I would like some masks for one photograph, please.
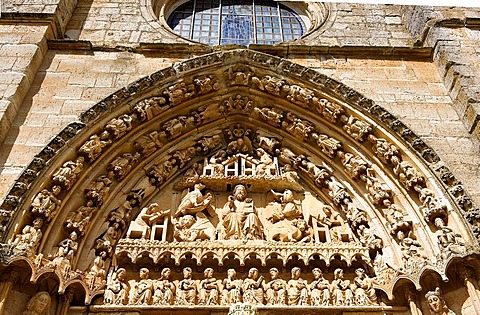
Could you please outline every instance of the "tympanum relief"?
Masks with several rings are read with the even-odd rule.
[[[35,266],[35,276],[54,271],[59,275],[63,284],[75,281],[83,283],[88,293],[86,301],[105,308],[149,308],[227,306],[242,303],[247,305],[329,307],[378,307],[389,304],[381,290],[391,296],[396,281],[401,277],[418,279],[425,268],[445,271],[440,264],[453,256],[461,257],[467,254],[468,248],[456,225],[452,225],[449,205],[421,169],[397,146],[360,113],[313,90],[272,74],[260,75],[247,66],[236,66],[223,72],[223,79],[214,73],[179,80],[162,88],[157,95],[129,104],[129,111],[107,120],[103,129],[84,137],[83,143],[77,147],[77,156],[59,164],[45,187],[36,193],[27,209],[30,219],[9,242],[15,257],[24,257]],[[51,250],[39,249],[43,233],[65,203],[61,201],[95,162],[103,172],[93,172],[78,191],[83,204],[77,203],[63,218],[63,233]],[[218,90],[223,85],[242,88],[231,94],[216,97],[198,106],[193,105],[194,99]],[[128,144],[102,160],[104,153],[128,135]],[[260,92],[279,99],[279,104],[258,100]],[[189,102],[190,108],[169,114],[170,109]],[[80,253],[91,258],[88,267],[78,261]],[[156,121],[143,132],[139,126],[148,121]],[[120,187],[116,185],[134,177],[136,182]],[[231,121],[217,122],[225,117],[243,117]],[[243,88],[252,89],[256,93],[246,94]],[[207,133],[203,128],[207,124],[213,125]]]

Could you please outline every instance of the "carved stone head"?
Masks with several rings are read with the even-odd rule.
[[[27,305],[26,311],[22,314],[27,315],[47,315],[50,308],[51,300],[50,295],[46,292],[42,291],[35,294],[30,300]]]

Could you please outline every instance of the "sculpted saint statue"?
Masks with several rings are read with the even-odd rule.
[[[178,305],[195,305],[196,296],[197,294],[197,290],[195,282],[192,278],[192,269],[189,267],[185,267],[183,270],[184,279],[179,282],[178,287],[175,304]]]
[[[129,304],[134,305],[150,305],[151,303],[153,287],[152,280],[148,278],[149,276],[149,270],[146,268],[141,268],[139,273],[140,281],[135,284],[133,294]]]
[[[213,198],[212,194],[208,193],[204,196],[201,191],[206,186],[201,183],[194,184],[194,189],[185,195],[180,204],[175,214],[175,218],[182,218],[190,215],[194,218],[194,222],[187,228],[192,231],[196,231],[195,235],[195,239],[202,239],[215,240],[215,228],[211,220],[215,215],[214,209],[211,205]],[[176,237],[178,240],[183,239],[180,237]]]
[[[348,305],[354,305],[353,293],[351,289],[350,280],[343,280],[343,270],[339,268],[334,271],[334,279],[331,284],[331,288],[333,301],[333,304],[337,306]]]
[[[31,298],[27,304],[27,308],[26,309],[23,313],[23,315],[45,315],[49,314],[50,304],[51,306],[51,300],[50,296],[47,292],[43,291],[37,293]]]
[[[247,191],[244,185],[236,185],[233,191],[233,195],[230,195],[227,202],[224,206],[222,216],[224,231],[224,239],[242,240],[249,240],[262,239],[263,234],[261,223],[256,213],[253,202],[250,198],[247,198]]]
[[[299,267],[293,267],[291,271],[291,279],[287,283],[287,299],[288,305],[308,305],[308,300],[309,294],[307,285],[307,281],[300,278],[301,270]]]
[[[219,287],[217,283],[217,279],[213,277],[214,270],[211,268],[206,268],[204,271],[204,280],[200,281],[199,288],[199,298],[198,305],[218,305],[219,299]]]
[[[310,285],[311,291],[311,302],[313,306],[326,306],[330,304],[330,300],[331,298],[329,289],[330,285],[327,279],[324,278],[322,271],[318,268],[313,268],[312,272],[314,276],[314,279]]]
[[[46,189],[41,190],[35,197],[31,205],[31,213],[35,215],[40,215],[44,217],[48,222],[54,217],[55,213],[61,202],[56,196],[60,193],[61,189],[59,185],[52,187],[52,192]]]
[[[278,274],[279,272],[277,268],[271,268],[269,272],[270,272],[271,280],[265,285],[267,305],[285,305],[286,297],[286,288],[287,284],[285,280],[279,278]]]
[[[125,280],[126,269],[120,268],[115,272],[114,272],[109,276],[107,280],[107,284],[104,295],[104,304],[108,305],[112,304],[117,305],[122,305],[126,304],[129,290],[128,291],[128,286]]]
[[[154,289],[153,302],[154,305],[172,305],[175,292],[175,286],[173,282],[169,279],[171,272],[170,268],[164,268],[161,273],[161,277],[157,280],[154,281],[153,286]]]
[[[377,305],[377,297],[375,291],[373,287],[373,279],[367,276],[366,271],[362,268],[357,268],[355,271],[356,276],[354,282],[355,292],[354,290],[355,300],[357,305]]]
[[[31,258],[35,255],[39,245],[42,237],[42,233],[41,228],[43,225],[43,219],[40,217],[36,217],[33,222],[33,226],[27,225],[24,227],[21,234],[17,234],[13,242],[14,247],[13,249],[14,253],[23,254]]]
[[[454,315],[455,313],[451,310],[447,306],[445,301],[441,294],[440,288],[438,286],[435,291],[430,291],[425,295],[425,299],[426,297],[430,312],[431,315]]]
[[[233,304],[241,302],[241,294],[242,280],[236,279],[236,273],[235,269],[227,269],[227,278],[223,281],[222,304],[227,305]]]
[[[243,290],[243,299],[245,303],[257,305],[262,305],[264,298],[264,292],[263,287],[265,284],[263,276],[259,276],[259,272],[257,268],[252,268],[249,270],[248,277],[244,281],[242,286]]]

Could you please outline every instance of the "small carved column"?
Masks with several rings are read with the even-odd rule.
[[[74,292],[70,287],[68,288],[67,288],[64,294],[60,296],[59,301],[60,299],[59,306],[57,309],[56,315],[63,315],[67,314],[70,304],[73,299],[74,293]]]
[[[475,278],[475,273],[473,269],[471,267],[467,266],[461,266],[459,272],[459,276],[464,279],[464,284],[466,285],[468,293],[472,301],[476,314],[480,314],[480,298],[478,293],[478,289]]]
[[[418,308],[418,303],[417,294],[416,290],[410,287],[408,287],[405,291],[405,296],[409,304],[409,307],[412,315],[422,315],[422,313],[419,307]]]
[[[0,315],[3,315],[4,313],[5,304],[7,300],[10,291],[13,285],[16,280],[18,275],[17,271],[13,270],[11,270],[5,274],[0,281],[3,283],[0,283]]]

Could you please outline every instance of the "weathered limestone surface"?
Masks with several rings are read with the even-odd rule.
[[[219,288],[237,280],[230,269],[235,265],[240,281],[262,283],[262,298],[258,314],[274,314],[265,304],[284,294],[277,288],[273,290],[272,256],[281,270],[279,279],[299,286],[284,297],[294,315],[319,312],[331,314],[375,314],[381,311],[395,314],[436,314],[435,307],[441,305],[443,314],[480,314],[478,247],[471,235],[480,235],[480,226],[464,229],[463,213],[442,207],[445,200],[450,202],[464,190],[480,205],[480,9],[330,3],[325,23],[317,30],[293,42],[271,45],[252,45],[251,48],[284,58],[321,73],[362,94],[395,116],[420,138],[409,144],[414,148],[424,142],[436,152],[447,172],[427,172],[419,178],[409,159],[424,158],[423,153],[400,160],[396,154],[374,170],[370,161],[378,161],[380,153],[371,153],[367,162],[355,155],[367,147],[370,151],[382,130],[349,113],[327,126],[337,128],[338,135],[330,132],[324,121],[317,123],[318,113],[308,106],[319,101],[319,92],[303,88],[302,78],[293,79],[296,67],[268,69],[269,57],[257,56],[269,74],[251,74],[230,83],[222,69],[212,76],[188,77],[205,65],[179,63],[220,49],[227,53],[230,48],[207,47],[176,36],[157,20],[149,0],[3,0],[0,20],[0,203],[14,207],[18,196],[28,185],[16,180],[21,175],[31,185],[32,165],[43,171],[16,216],[1,208],[1,223],[11,217],[13,223],[7,231],[2,223],[0,234],[9,236],[14,256],[0,256],[1,263],[13,257],[20,259],[8,267],[0,266],[0,314],[19,314],[26,310],[35,315],[55,304],[55,314],[182,314],[182,307],[190,303],[182,281],[193,281],[203,293],[198,292],[197,314],[228,314],[228,305],[238,301],[220,299]],[[230,157],[253,164],[264,175],[266,162],[271,163],[254,138],[247,140],[251,130],[236,138],[229,138],[245,126],[227,126],[229,119],[250,124],[251,129],[274,125],[282,141],[303,145],[282,151],[272,143],[272,157],[284,159],[274,171],[287,177],[287,164],[304,176],[300,184],[285,183],[285,178],[224,177],[223,181],[204,173],[201,178],[200,164],[214,169],[226,154],[211,155],[210,149],[222,147]],[[153,111],[132,112],[133,104],[140,104],[135,87],[118,93],[132,93],[132,104],[122,104],[125,116],[99,102],[133,82],[173,65],[176,79],[189,81],[147,92]],[[186,213],[200,208],[187,204],[195,198],[219,212],[226,209],[235,213],[239,203],[252,203],[234,195],[234,186],[242,180],[253,188],[249,193],[256,206],[247,221],[235,216],[221,218],[236,224],[233,226],[213,220],[201,232]],[[326,211],[327,215],[314,217],[325,224],[325,235],[313,228],[313,218],[295,217],[295,224],[286,221],[282,214],[261,217],[273,205],[282,210],[298,206],[288,197],[286,187],[301,190],[295,196],[303,200],[302,209],[331,196],[330,204],[339,209],[342,215]],[[331,285],[325,293],[332,295],[326,308],[318,308],[319,292],[307,297],[301,286],[315,287],[314,264],[324,272]],[[201,151],[209,159],[198,160],[177,184],[161,185]],[[224,129],[201,141],[194,137],[204,131],[202,121],[216,117]],[[218,259],[221,271],[212,274],[204,266],[217,267],[211,257],[211,241],[219,252],[238,251],[240,263],[227,254]],[[149,284],[174,283],[179,292],[150,298]],[[459,257],[468,250],[470,254],[467,268],[462,263],[449,267],[441,264],[453,253]],[[294,242],[306,242],[297,247],[316,258],[294,257],[282,261],[279,256],[294,251]],[[172,206],[168,210],[156,205],[150,209],[137,201],[146,196]],[[202,117],[204,108],[196,108],[190,98],[194,94],[204,106],[225,106]],[[115,285],[128,283],[129,296],[120,304]],[[475,205],[469,205],[468,222],[479,225],[480,215]],[[103,123],[88,121],[90,107],[101,109]],[[327,164],[297,154],[316,149]],[[325,177],[324,165],[337,167],[333,176],[344,176],[339,186],[335,177]],[[399,289],[384,284],[399,275],[405,276]],[[370,207],[367,219],[353,203],[359,200]],[[147,155],[161,152],[164,145],[166,160],[160,163]],[[75,145],[62,145],[86,125]],[[363,192],[354,196],[343,195],[345,185]],[[464,187],[448,184],[449,169]],[[347,309],[337,300],[355,298],[351,304],[358,309]],[[246,310],[257,314],[249,305],[232,308],[229,314]],[[178,112],[156,115],[185,101]],[[408,133],[392,136],[397,144],[412,135]],[[282,232],[281,223],[293,228],[296,236]],[[343,288],[341,274],[345,271],[346,283],[364,286]],[[64,161],[50,159],[61,147]],[[14,266],[32,265],[18,276]],[[193,266],[193,280],[184,272],[185,265]],[[139,126],[139,119],[149,120],[155,115],[156,122]],[[258,192],[269,185],[280,185],[282,189]],[[249,302],[255,301],[253,288],[247,294],[242,293]],[[122,139],[131,129],[131,121],[143,142],[133,133]],[[451,200],[438,192],[448,185]],[[276,81],[282,88],[275,91],[268,85]],[[387,264],[377,255],[383,247]],[[165,266],[171,267],[172,279],[165,275]],[[258,224],[267,227],[265,233],[254,229]],[[410,209],[406,218],[398,204]],[[208,93],[224,88],[210,100]],[[384,303],[395,292],[395,303]],[[293,265],[302,265],[301,278]],[[195,191],[193,183],[208,185]],[[376,177],[375,172],[391,172],[383,177]],[[81,189],[68,191],[78,181]],[[239,66],[237,74],[250,73]],[[110,150],[100,161],[95,161],[106,150]],[[388,187],[398,180],[400,183],[392,190]],[[62,286],[76,280],[67,290]],[[428,265],[424,278],[420,270]],[[120,274],[126,266],[126,280]],[[380,229],[380,238],[371,230]],[[151,269],[139,274],[141,267]]]

